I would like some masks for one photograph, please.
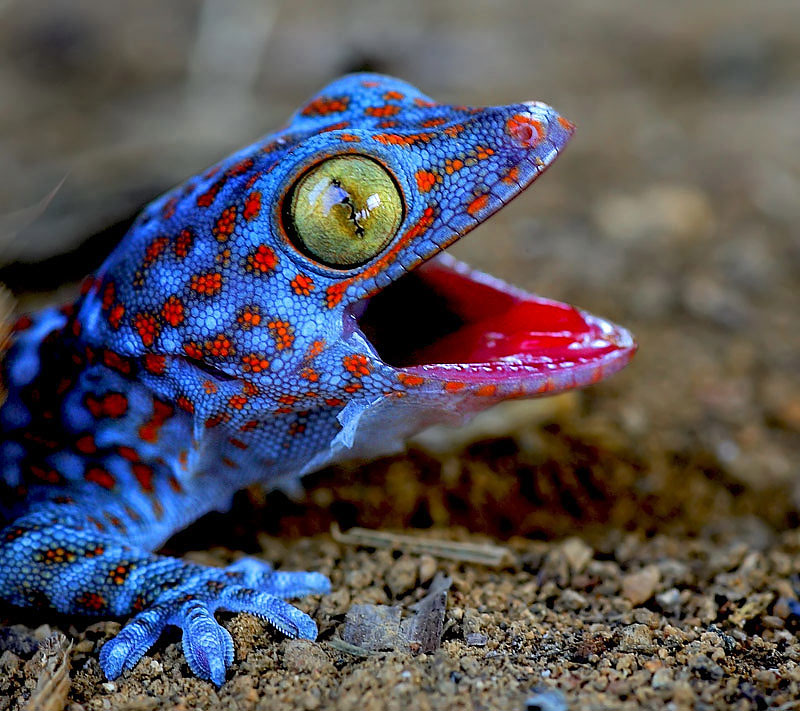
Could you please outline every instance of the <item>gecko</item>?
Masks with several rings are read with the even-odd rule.
[[[195,564],[156,552],[172,534],[209,511],[226,511],[235,491],[255,483],[287,488],[323,465],[396,451],[410,435],[434,423],[457,423],[502,400],[548,395],[593,384],[624,367],[637,348],[628,330],[577,308],[523,291],[453,259],[442,251],[523,191],[553,163],[574,132],[573,124],[545,104],[534,100],[494,108],[438,104],[405,81],[375,74],[355,74],[336,79],[297,111],[285,126],[157,198],[143,210],[99,270],[84,281],[79,296],[67,306],[49,307],[18,319],[0,371],[7,396],[0,412],[0,598],[14,605],[79,615],[128,617],[120,632],[100,649],[99,664],[109,680],[132,668],[169,625],[182,629],[182,649],[193,673],[220,686],[234,658],[233,639],[214,617],[218,609],[258,615],[287,636],[316,639],[316,622],[286,600],[330,591],[330,582],[321,573],[279,570],[257,558],[244,558],[223,569]]]

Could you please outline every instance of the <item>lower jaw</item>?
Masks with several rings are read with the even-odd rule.
[[[396,369],[401,379],[428,382],[440,381],[444,387],[472,386],[508,397],[517,393],[521,396],[552,393],[593,384],[622,369],[636,352],[636,345],[631,334],[619,326],[569,305],[527,293],[442,254],[396,282],[371,299],[358,320],[358,325],[384,362]]]

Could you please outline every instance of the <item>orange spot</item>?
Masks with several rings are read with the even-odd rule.
[[[424,128],[433,128],[440,125],[444,124],[446,122],[446,118],[433,118],[424,121],[420,123],[420,126]]]
[[[192,232],[188,229],[183,229],[179,234],[174,247],[174,251],[176,256],[181,259],[186,258],[194,240]]]
[[[444,390],[447,392],[453,393],[461,391],[465,387],[465,383],[461,382],[453,381],[449,381],[444,384]]]
[[[403,93],[393,90],[389,90],[383,96],[384,101],[400,101],[405,98]]]
[[[404,385],[410,387],[414,387],[422,385],[425,381],[425,378],[421,376],[413,374],[400,372],[397,376],[398,381]]]
[[[428,192],[435,184],[437,179],[437,175],[430,171],[424,170],[420,170],[415,173],[415,178],[419,192]]]
[[[565,130],[571,133],[575,131],[575,125],[571,122],[562,116],[559,116],[557,120],[561,127]]]
[[[349,97],[343,96],[341,97],[318,97],[310,102],[300,113],[304,116],[324,116],[333,113],[343,112],[349,107]]]
[[[237,213],[237,209],[235,205],[225,208],[212,229],[212,233],[219,242],[225,241],[229,238],[235,228],[235,224]]]
[[[260,373],[268,369],[270,365],[270,361],[263,357],[253,353],[246,355],[242,358],[243,370],[246,372]]]
[[[464,162],[460,159],[457,158],[453,159],[445,159],[445,172],[449,175],[459,170],[464,167]]]
[[[356,377],[362,377],[368,375],[371,370],[369,363],[366,356],[362,354],[353,354],[344,357],[342,362],[346,370],[353,374]]]
[[[191,358],[197,360],[202,359],[203,354],[201,346],[194,342],[190,342],[183,345],[184,352]]]
[[[299,272],[290,283],[290,285],[296,295],[309,296],[311,291],[314,289],[314,283],[312,278]]]
[[[147,247],[145,251],[144,262],[144,266],[146,267],[152,264],[165,249],[169,241],[168,237],[162,236],[153,240]]]
[[[273,249],[263,244],[258,246],[255,252],[247,256],[246,267],[249,271],[257,271],[263,273],[267,273],[273,270],[278,263],[278,259]]]
[[[205,295],[213,295],[221,290],[222,282],[223,278],[221,273],[215,272],[211,273],[199,274],[192,275],[190,283],[191,288],[197,293]]]
[[[409,134],[407,135],[382,133],[373,135],[373,139],[385,145],[398,145],[408,147],[415,146],[421,144],[428,143],[435,135],[428,133]]]
[[[508,185],[516,185],[519,177],[519,166],[515,166],[510,169],[502,179],[502,182]]]
[[[162,316],[169,325],[176,327],[182,323],[184,319],[184,306],[181,300],[177,296],[172,295],[165,302],[162,309]]]
[[[493,384],[489,384],[479,387],[474,393],[479,396],[486,396],[486,397],[495,395],[497,390],[497,386]]]
[[[260,191],[253,191],[248,196],[246,200],[243,215],[246,220],[249,221],[253,219],[259,215],[261,208],[261,200],[262,196]]]
[[[205,343],[205,350],[208,355],[219,358],[223,358],[232,354],[233,350],[231,342],[228,337],[223,334],[218,334],[214,339]]]
[[[290,323],[286,321],[274,320],[267,323],[267,326],[276,342],[276,349],[283,350],[291,347],[294,341],[294,336],[293,329]]]
[[[466,207],[467,211],[470,215],[474,215],[482,210],[488,204],[489,198],[488,194],[484,194],[477,197]]]
[[[139,313],[134,318],[134,326],[140,336],[142,343],[145,347],[151,347],[161,328],[153,315],[145,313]]]
[[[149,372],[156,375],[160,375],[164,373],[166,369],[166,358],[164,355],[156,354],[145,354],[143,362],[144,368]]]
[[[235,395],[230,397],[228,401],[228,405],[232,408],[239,410],[243,409],[248,402],[248,398],[242,395]]]
[[[375,117],[388,117],[396,115],[400,111],[400,107],[395,105],[386,105],[382,106],[373,106],[365,108],[365,115]]]

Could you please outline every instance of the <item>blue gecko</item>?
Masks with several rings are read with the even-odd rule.
[[[0,514],[8,526],[0,534],[0,597],[14,604],[76,614],[132,617],[100,653],[100,663],[109,680],[132,668],[170,624],[182,628],[184,653],[194,674],[220,685],[234,657],[233,640],[213,617],[217,608],[258,614],[288,636],[315,639],[316,624],[286,599],[329,592],[329,582],[321,573],[276,571],[265,562],[246,558],[222,570],[154,554],[171,534],[210,510],[226,510],[234,491],[255,482],[284,487],[326,464],[390,452],[412,433],[435,422],[457,422],[504,399],[545,395],[594,383],[625,366],[636,347],[628,331],[578,309],[523,292],[439,253],[511,200],[549,167],[573,133],[573,125],[539,101],[485,108],[439,105],[405,82],[379,75],[361,74],[339,78],[294,114],[285,128],[249,146],[155,200],[139,215],[127,234],[73,304],[20,318],[1,370],[8,397],[0,412]]]

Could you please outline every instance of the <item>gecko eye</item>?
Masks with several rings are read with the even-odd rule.
[[[391,175],[375,161],[364,156],[348,155],[328,159],[316,165],[300,177],[286,196],[283,207],[283,218],[285,226],[296,247],[313,259],[333,268],[347,269],[363,264],[381,251],[395,235],[403,219],[403,204],[399,188]]]

